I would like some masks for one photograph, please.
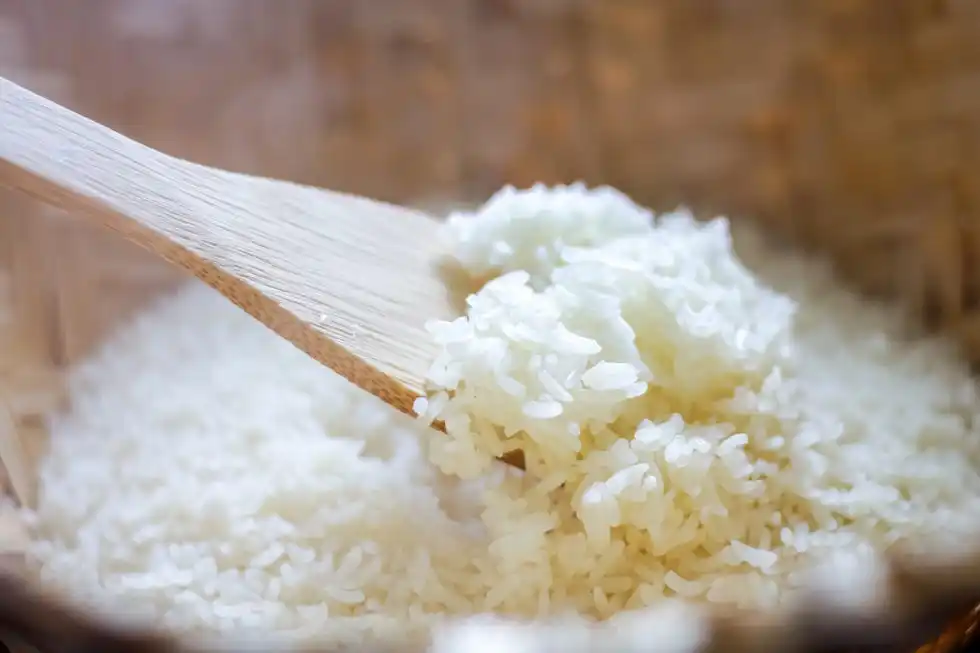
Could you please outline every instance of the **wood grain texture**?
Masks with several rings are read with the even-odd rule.
[[[66,6],[58,0],[0,0],[0,73],[162,151],[210,165],[406,203],[422,196],[481,198],[506,182],[525,185],[537,180],[609,182],[661,210],[683,202],[703,211],[763,220],[774,229],[837,256],[842,270],[867,291],[901,296],[962,337],[971,357],[980,360],[980,340],[971,327],[980,297],[979,235],[980,189],[974,173],[980,163],[979,113],[980,5],[962,0],[800,0],[697,0],[681,3],[664,0],[410,0],[361,3],[351,0],[296,0],[286,5],[265,0],[91,0],[83,7]]]
[[[371,2],[356,0],[107,0],[0,0],[0,73],[159,150],[210,165],[402,202],[423,198],[479,198],[506,182],[586,180],[616,184],[643,202],[664,209],[683,201],[703,211],[762,220],[772,228],[835,256],[846,275],[869,292],[901,295],[958,335],[973,361],[980,361],[980,110],[980,3],[963,0],[686,0],[411,0]],[[88,354],[107,331],[183,276],[120,239],[0,193],[0,269],[14,269],[15,327],[0,327],[0,366],[57,369]],[[956,623],[933,650],[948,651],[976,619]]]
[[[405,413],[412,414],[412,404],[424,391],[424,379],[438,348],[424,330],[427,320],[452,318],[451,298],[441,273],[439,222],[421,212],[301,185],[240,174],[187,162],[156,151],[0,78],[0,183],[116,232],[201,279],[265,325],[321,363]]]

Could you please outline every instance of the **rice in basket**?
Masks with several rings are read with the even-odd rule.
[[[200,284],[192,284],[138,317],[70,375],[71,410],[51,417],[51,448],[42,462],[31,558],[42,582],[79,599],[190,634],[273,632],[292,638],[358,643],[382,640],[423,642],[448,617],[495,614],[524,618],[607,619],[672,598],[747,606],[773,606],[792,592],[805,568],[830,556],[864,560],[892,544],[975,534],[980,510],[978,391],[950,343],[908,338],[901,310],[869,303],[842,288],[821,262],[779,253],[748,227],[739,227],[736,256],[727,220],[697,221],[684,210],[656,216],[613,189],[574,186],[502,190],[476,211],[452,214],[447,229],[455,258],[484,285],[469,297],[466,317],[429,326],[442,351],[430,372],[430,392],[416,403],[418,421],[396,413],[313,361]],[[503,466],[494,457],[523,449],[527,473]],[[448,436],[425,428],[434,419],[445,420]]]

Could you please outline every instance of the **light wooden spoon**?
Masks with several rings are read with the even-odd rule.
[[[437,351],[423,328],[427,319],[453,317],[451,296],[439,272],[438,222],[423,213],[340,193],[229,172],[184,161],[153,150],[12,83],[0,77],[0,184],[29,194],[45,202],[92,219],[194,274],[307,354],[403,412],[411,414],[413,401],[422,392],[424,375]]]

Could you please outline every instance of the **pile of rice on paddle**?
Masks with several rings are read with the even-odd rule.
[[[70,376],[71,409],[51,417],[51,443],[41,467],[30,557],[42,583],[106,610],[191,634],[274,633],[294,639],[360,644],[383,640],[421,646],[446,618],[490,614],[519,618],[562,617],[576,621],[604,620],[672,598],[753,607],[773,606],[791,594],[808,566],[834,555],[861,561],[894,544],[969,536],[980,522],[980,396],[952,344],[911,334],[900,309],[866,302],[842,287],[822,262],[778,251],[749,226],[740,225],[734,238],[727,219],[698,221],[685,209],[656,216],[614,189],[572,185],[501,190],[481,207],[451,214],[446,229],[453,255],[475,280],[465,316],[429,327],[441,351],[430,370],[428,395],[416,401],[417,421],[397,413],[297,351],[205,286],[193,282],[128,323]],[[501,464],[495,457],[516,449],[524,452],[526,473]],[[448,436],[425,428],[436,418],[446,423]]]

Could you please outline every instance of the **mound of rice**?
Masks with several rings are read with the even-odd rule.
[[[739,232],[737,258],[727,220],[698,222],[684,210],[656,217],[613,189],[575,186],[501,191],[476,211],[454,213],[447,225],[459,263],[486,284],[469,298],[466,316],[429,327],[441,349],[415,422],[389,409],[275,337],[209,289],[193,284],[138,318],[71,375],[72,410],[52,418],[50,450],[43,462],[32,557],[43,582],[116,612],[123,610],[190,633],[272,631],[301,639],[421,641],[446,616],[494,613],[527,617],[568,614],[602,619],[670,597],[751,606],[771,606],[792,591],[802,569],[830,554],[864,557],[897,541],[973,533],[980,517],[980,396],[952,347],[938,340],[907,340],[900,311],[867,303],[842,289],[824,265],[778,253],[753,231]],[[525,451],[526,474],[493,461],[513,448]],[[436,418],[445,420],[449,437],[424,428]]]

